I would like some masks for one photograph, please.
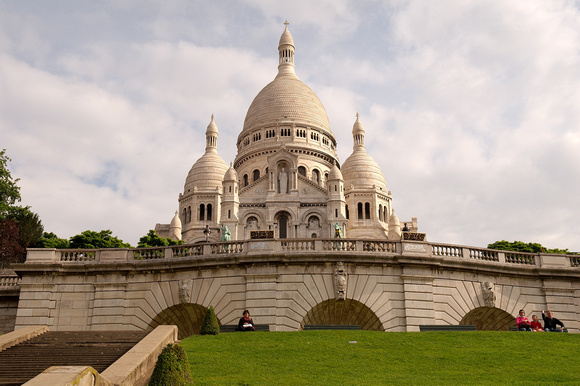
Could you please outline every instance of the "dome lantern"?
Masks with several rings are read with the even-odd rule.
[[[217,151],[217,143],[218,131],[217,126],[214,121],[214,116],[212,113],[211,117],[211,121],[207,127],[206,134],[206,152],[209,151],[214,150],[212,151]]]
[[[360,120],[360,116],[358,112],[356,114],[356,120],[353,126],[353,130],[352,131],[354,144],[353,149],[356,150],[365,147],[364,143],[364,139],[365,131],[362,123]]]
[[[278,75],[284,75],[295,74],[294,58],[294,54],[295,48],[293,39],[288,29],[288,21],[284,21],[285,29],[280,39],[278,48],[279,52],[279,58]]]

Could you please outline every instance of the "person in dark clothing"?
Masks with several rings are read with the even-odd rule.
[[[238,324],[238,330],[241,331],[255,331],[254,323],[252,319],[248,310],[244,310],[242,319],[241,317]]]
[[[544,331],[549,332],[563,332],[564,327],[565,328],[563,323],[558,319],[554,317],[552,311],[547,311],[545,315],[544,310],[541,311],[541,312],[544,323]],[[556,327],[559,325],[561,328]]]

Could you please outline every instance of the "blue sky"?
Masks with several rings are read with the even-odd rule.
[[[133,245],[159,222],[168,224],[178,206],[177,200],[190,167],[204,152],[204,131],[213,113],[220,132],[217,149],[227,163],[235,158],[235,142],[252,99],[277,73],[277,43],[287,18],[296,44],[296,74],[317,93],[326,109],[338,143],[339,158],[343,162],[352,151],[352,126],[358,111],[366,131],[367,150],[382,167],[397,215],[404,220],[415,216],[430,241],[480,246],[502,239],[539,242],[548,247],[580,250],[580,1],[340,1],[71,1],[45,2],[0,0],[0,145],[12,159],[11,172],[21,180],[23,203],[39,214],[46,229],[66,238],[86,230],[112,229],[113,233]]]

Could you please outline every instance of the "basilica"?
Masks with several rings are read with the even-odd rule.
[[[353,141],[353,152],[341,165],[336,154],[337,144],[324,107],[315,93],[296,76],[294,63],[295,47],[293,39],[286,24],[278,45],[279,59],[278,72],[275,78],[258,93],[247,111],[242,130],[237,139],[237,155],[229,166],[218,153],[218,128],[213,116],[207,128],[205,154],[194,163],[186,178],[183,192],[179,194],[179,208],[170,224],[157,224],[155,230],[160,236],[183,240],[189,244],[203,241],[242,240],[259,237],[288,238],[319,238],[342,237],[354,239],[368,238],[390,240],[401,240],[401,229],[417,232],[417,219],[413,218],[402,226],[392,206],[392,196],[380,167],[365,150],[365,130],[358,113],[352,129]],[[225,232],[229,233],[227,240],[223,237]]]

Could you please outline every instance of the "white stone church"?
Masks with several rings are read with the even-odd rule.
[[[179,193],[179,208],[170,224],[157,224],[155,229],[160,236],[184,240],[186,244],[206,241],[206,234],[210,241],[220,241],[220,225],[227,227],[231,233],[231,240],[245,240],[266,234],[252,231],[268,230],[272,238],[334,238],[339,228],[341,237],[401,240],[401,226],[392,206],[392,197],[380,167],[365,149],[365,130],[357,112],[353,128],[353,152],[341,166],[336,153],[337,143],[324,108],[316,94],[296,76],[294,60],[295,46],[286,22],[286,27],[280,39],[278,72],[274,80],[261,90],[250,105],[237,141],[237,155],[229,168],[218,152],[218,129],[213,116],[207,128],[205,154],[194,163],[186,179],[183,193]],[[404,222],[409,231],[417,231],[417,219]]]

